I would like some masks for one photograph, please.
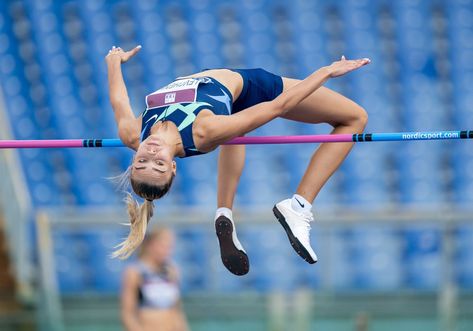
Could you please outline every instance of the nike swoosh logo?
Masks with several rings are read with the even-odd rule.
[[[158,115],[156,114],[152,116],[145,122],[145,126],[143,130],[142,128],[141,136],[141,140],[143,140],[144,135],[147,129],[150,124],[149,122],[152,122],[150,121],[155,120],[151,125],[152,127],[156,122],[156,118],[157,120]]]
[[[152,116],[144,123],[147,123],[153,120],[153,119],[157,119],[158,115],[156,114]]]
[[[304,204],[302,204],[296,197],[295,199],[299,204],[302,208],[304,208]]]
[[[140,138],[141,141],[143,141],[144,135],[148,127],[148,125],[147,123],[141,133]]]

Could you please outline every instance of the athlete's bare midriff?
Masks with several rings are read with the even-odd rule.
[[[143,331],[186,331],[185,323],[182,312],[177,309],[178,308],[160,310],[156,309],[148,309],[140,309],[139,314],[140,323]]]
[[[232,95],[234,102],[238,98],[242,90],[243,86],[243,80],[240,74],[236,72],[226,69],[214,69],[210,70],[207,70],[182,77],[179,77],[179,79],[185,78],[202,77],[210,77],[215,79],[225,86],[229,90]]]

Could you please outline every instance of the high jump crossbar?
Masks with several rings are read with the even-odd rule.
[[[348,134],[333,134],[311,135],[287,136],[267,136],[237,137],[225,143],[225,145],[286,144],[313,143],[352,142],[400,141],[433,140],[444,140],[473,139],[473,130],[466,130],[462,131],[439,131],[417,132],[376,133]],[[17,148],[78,148],[101,147],[124,147],[125,145],[118,139],[58,139],[56,140],[0,140],[0,149]]]

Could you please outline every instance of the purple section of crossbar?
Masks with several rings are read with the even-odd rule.
[[[280,144],[303,143],[312,143],[335,142],[353,142],[353,134],[341,134],[333,135],[327,134],[325,135],[314,135],[292,136],[283,136],[245,137],[238,137],[231,140],[225,143],[226,145],[241,144]]]
[[[62,148],[79,147],[83,147],[83,140],[79,139],[70,139],[66,140],[0,140],[0,148]]]
[[[196,89],[187,89],[183,90],[168,92],[158,93],[147,96],[147,104],[148,108],[155,108],[164,106],[169,104],[176,103],[186,103],[195,101],[195,97]]]

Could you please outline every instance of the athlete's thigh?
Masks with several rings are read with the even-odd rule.
[[[290,110],[282,117],[288,119],[300,122],[311,123],[328,123],[332,125],[349,122],[358,118],[363,109],[353,101],[330,89],[323,86],[315,91],[297,106]],[[283,85],[284,91],[300,82],[300,80],[283,77]]]

